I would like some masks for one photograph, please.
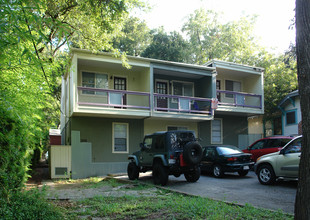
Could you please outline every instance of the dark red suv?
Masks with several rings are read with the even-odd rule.
[[[294,138],[293,137],[287,136],[274,136],[270,137],[267,137],[256,141],[246,149],[242,150],[243,152],[252,154],[252,158],[255,163],[257,159],[257,158],[263,155],[275,152],[280,151],[284,145]]]

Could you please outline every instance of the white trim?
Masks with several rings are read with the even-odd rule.
[[[214,120],[212,120],[210,124],[210,128],[211,136],[210,135],[211,139],[211,144],[223,144],[223,125],[222,120],[224,119],[218,118],[214,118]],[[221,138],[220,142],[213,142],[212,126],[212,122],[216,120],[219,120],[221,125]]]
[[[129,153],[129,125],[130,124],[126,123],[113,122],[112,125],[112,153]],[[115,149],[114,144],[115,144],[114,140],[115,142],[114,133],[114,125],[116,125],[117,124],[122,125],[126,125],[126,144],[127,148],[126,151],[117,151],[113,150]]]

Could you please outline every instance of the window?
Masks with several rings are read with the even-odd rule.
[[[145,138],[144,142],[144,146],[149,149],[151,149],[152,145],[152,142],[153,138],[152,137],[149,137]]]
[[[226,91],[230,91],[241,92],[241,83],[239,82],[229,80],[225,80],[225,87]],[[228,98],[232,98],[235,96],[232,94],[226,94],[226,97]]]
[[[280,139],[269,139],[267,143],[264,147],[265,148],[279,148],[284,146],[292,139],[282,139],[278,138]]]
[[[251,150],[255,150],[264,148],[264,146],[266,142],[266,140],[262,140],[257,142],[251,147]]]
[[[88,72],[82,72],[82,86],[84,87],[95,88],[108,89],[108,76],[107,74],[103,74]],[[106,92],[91,91],[87,90],[83,90],[83,94],[91,94],[106,95]]]
[[[297,139],[296,139],[290,143],[290,145],[285,148],[285,153],[300,153],[301,151],[301,140],[303,139],[299,138]]]
[[[222,120],[220,119],[213,119],[215,120],[211,121],[211,144],[222,144]]]
[[[113,153],[127,153],[129,152],[128,145],[129,142],[128,137],[128,124],[126,123],[113,123]]]
[[[168,126],[167,131],[180,130],[188,130],[188,128],[187,127],[177,126]]]
[[[286,113],[286,124],[289,125],[296,124],[296,110],[291,111],[287,112]]]
[[[183,82],[179,82],[173,81],[173,95],[184,96],[188,96],[193,97],[194,95],[194,87],[193,83]]]

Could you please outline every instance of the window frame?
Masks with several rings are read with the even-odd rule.
[[[112,153],[116,153],[120,154],[129,153],[129,125],[128,123],[114,122],[112,124]],[[125,125],[126,127],[126,151],[115,151],[115,125]]]
[[[242,82],[240,81],[235,80],[225,79],[225,91],[236,92],[241,92],[242,90]],[[240,91],[238,91],[234,90],[234,82],[237,83],[241,84],[240,85]],[[227,87],[227,81],[231,81],[232,83],[232,88],[233,86],[232,90],[228,90]],[[225,93],[225,98],[233,98],[236,96],[233,94],[229,94]]]
[[[193,82],[182,81],[176,80],[172,80],[171,83],[171,94],[176,96],[185,97],[195,97],[194,90],[195,92],[195,83]],[[174,83],[181,83],[182,85],[182,95],[178,95],[174,94]],[[184,93],[184,84],[188,84],[192,85],[192,96],[185,96]],[[171,102],[174,103],[178,103],[178,98],[172,98]]]
[[[81,86],[84,87],[83,84],[83,73],[93,73],[95,75],[94,82],[94,87],[85,87],[88,88],[94,88],[105,89],[109,89],[110,85],[109,79],[110,75],[109,73],[103,72],[99,72],[86,70],[82,70],[80,71],[81,81]],[[96,75],[106,75],[107,77],[107,88],[102,88],[96,87]],[[83,95],[89,95],[93,96],[96,95],[100,95],[107,96],[107,94],[99,94],[102,93],[107,93],[105,92],[98,91],[94,91],[93,95],[92,93],[85,93],[84,89],[82,92]]]
[[[297,109],[292,109],[285,112],[285,123],[287,126],[299,124],[297,122]],[[288,123],[287,120],[288,122],[287,117],[288,112],[289,113],[294,113],[294,119],[295,119],[294,123]]]
[[[213,118],[215,119],[211,121],[210,125],[211,129],[210,128],[211,132],[210,130],[211,134],[211,144],[223,144],[223,119],[219,118]],[[221,133],[220,140],[221,138],[220,142],[217,142],[213,141],[213,125],[212,125],[215,120],[220,121],[220,129],[221,127],[220,131],[220,135]]]
[[[181,81],[175,80],[173,80],[171,81],[172,85],[172,89],[171,94],[174,95],[174,86],[175,88],[174,84],[177,83],[183,84],[182,85],[182,95],[176,95],[177,96],[193,97],[196,95],[194,94],[195,88],[195,83],[193,82]],[[192,85],[192,96],[185,96],[184,93],[184,84],[188,84]]]
[[[170,128],[168,127],[173,128],[171,127],[176,127],[178,132],[179,131],[181,130],[181,131],[185,130],[189,130],[188,126],[184,126],[172,125],[167,125],[167,126],[166,130],[169,131],[173,131],[168,129]],[[186,128],[184,129],[179,129],[181,128]]]

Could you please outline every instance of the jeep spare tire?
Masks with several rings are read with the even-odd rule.
[[[195,165],[199,163],[200,163],[201,160],[203,155],[202,148],[200,144],[196,142],[190,142],[186,144],[183,149],[183,154],[184,160],[187,164],[191,165]]]

